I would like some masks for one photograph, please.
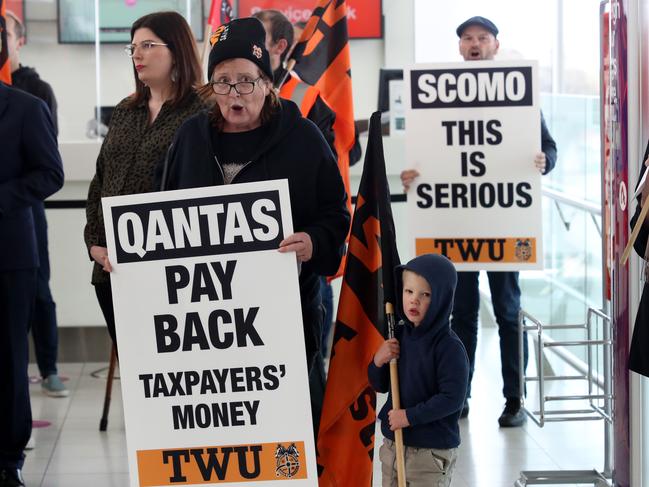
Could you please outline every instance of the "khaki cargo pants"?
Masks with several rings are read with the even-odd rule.
[[[451,477],[456,464],[458,448],[450,449],[432,449],[416,448],[405,446],[405,455],[406,479],[408,487],[448,487],[451,483]],[[382,487],[397,487],[396,447],[393,441],[384,438],[383,444],[380,448],[379,455],[382,465]]]

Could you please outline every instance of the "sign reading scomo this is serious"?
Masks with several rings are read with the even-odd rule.
[[[441,253],[453,261],[459,270],[516,270],[542,268],[542,225],[540,175],[533,162],[536,153],[540,151],[540,117],[535,62],[521,61],[511,62],[474,61],[470,62],[425,65],[416,65],[405,71],[407,91],[406,112],[406,166],[418,170],[420,174],[408,192],[409,230],[416,254]]]
[[[111,282],[114,302],[127,439],[131,487],[148,487],[174,485],[275,485],[277,481],[290,480],[293,486],[317,486],[317,480],[296,260],[294,254],[280,254],[277,250],[280,241],[293,232],[287,180],[105,198],[102,200],[110,260],[113,267]]]

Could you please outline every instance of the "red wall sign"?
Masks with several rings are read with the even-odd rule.
[[[350,38],[382,38],[382,31],[381,0],[347,0],[347,17]],[[247,17],[260,10],[271,9],[279,10],[294,24],[301,21],[307,22],[317,1],[313,0],[238,0],[238,17]]]
[[[24,21],[24,0],[8,0],[5,2],[6,10],[12,11],[23,23]]]

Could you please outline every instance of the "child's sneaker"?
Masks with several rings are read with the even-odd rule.
[[[57,374],[50,374],[47,378],[43,379],[41,386],[44,393],[52,397],[68,397],[69,392]]]

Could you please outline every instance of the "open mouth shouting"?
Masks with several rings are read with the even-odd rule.
[[[472,49],[469,51],[469,55],[470,59],[474,60],[478,60],[482,59],[482,55],[479,49]]]

